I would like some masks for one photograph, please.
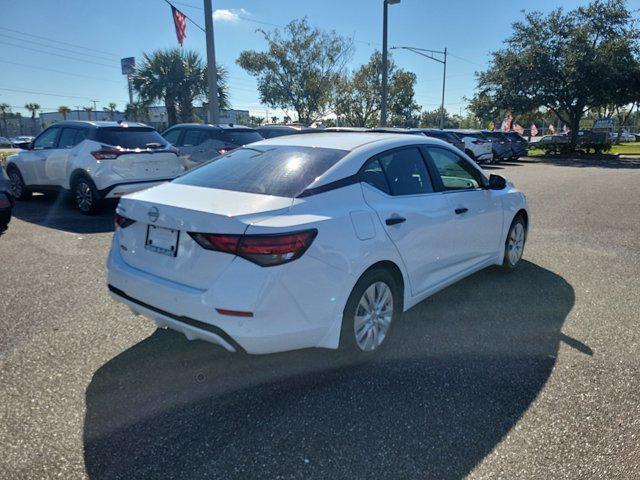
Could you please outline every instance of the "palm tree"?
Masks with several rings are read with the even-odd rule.
[[[58,113],[62,114],[63,115],[63,119],[66,120],[67,118],[67,116],[71,111],[70,107],[66,106],[67,105],[63,105],[58,107]]]
[[[113,121],[115,120],[115,114],[117,111],[117,107],[116,103],[112,102],[110,102],[107,107],[103,108],[104,111],[109,113],[110,120]]]
[[[93,107],[91,106],[84,106],[82,107],[85,112],[87,112],[87,119],[90,120],[91,120],[91,115],[93,111]],[[96,115],[97,117],[97,113],[96,111]]]
[[[11,108],[9,104],[5,103],[0,103],[0,113],[4,129],[4,135],[8,136],[8,131],[6,118],[8,113],[11,113]]]
[[[206,68],[199,56],[196,52],[176,48],[167,50],[159,50],[149,54],[143,54],[143,60],[133,76],[132,82],[142,101],[148,104],[160,101],[164,101],[167,112],[169,126],[178,122],[178,113],[181,120],[185,122],[193,121],[194,117],[193,102],[198,99],[204,99],[207,91],[207,79]],[[229,108],[226,70],[218,66],[218,96],[221,108]]]
[[[25,104],[25,109],[26,109],[31,113],[32,125],[32,132],[34,135],[37,133],[36,128],[36,118],[35,120],[36,112],[41,108],[39,104],[34,102],[30,102],[30,103]]]

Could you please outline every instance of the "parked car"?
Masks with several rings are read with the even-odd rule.
[[[425,135],[420,131],[412,129],[397,127],[374,127],[367,130],[372,132],[385,133],[404,134],[421,135]]]
[[[341,348],[365,358],[385,344],[402,312],[452,283],[490,265],[500,265],[508,271],[518,266],[525,243],[529,219],[525,196],[499,175],[488,176],[465,154],[439,140],[420,135],[398,135],[374,133],[321,133],[273,138],[239,148],[168,183],[121,198],[116,214],[116,229],[108,261],[108,287],[113,297],[164,327],[180,331],[190,339],[203,339],[230,350],[259,354],[310,347]]]
[[[238,125],[216,125],[191,123],[189,124],[178,124],[164,131],[162,135],[166,140],[177,148],[184,167],[190,169],[238,147],[264,139],[255,129]]]
[[[10,182],[2,166],[0,166],[0,233],[7,229],[7,227],[11,219],[13,206],[14,203],[13,198],[10,192]]]
[[[433,138],[438,138],[449,143],[464,152],[465,150],[465,143],[460,139],[454,133],[443,130],[435,129],[425,129],[419,128],[413,130],[422,132],[423,134]]]
[[[92,214],[98,211],[103,199],[114,198],[173,179],[183,171],[177,150],[166,142],[153,128],[141,124],[131,123],[75,121],[61,121],[46,129],[19,153],[8,157],[7,172],[11,182],[11,192],[17,200],[28,200],[33,192],[70,191],[77,207],[84,214]]]
[[[464,143],[464,152],[473,160],[477,163],[491,163],[493,160],[493,151],[491,142],[485,138],[483,136],[479,131],[471,130],[444,130],[451,132]]]
[[[355,127],[345,126],[343,127],[328,127],[323,130],[325,132],[329,133],[333,132],[334,133],[338,132],[349,133],[354,133],[369,132],[370,130],[369,128],[365,127]]]
[[[10,142],[12,147],[19,148],[24,148],[28,145],[33,141],[35,137],[31,136],[18,136],[9,139]]]
[[[528,153],[528,149],[529,145],[526,139],[516,132],[510,131],[512,132],[505,132],[504,135],[510,142],[510,145],[512,149],[512,155],[511,159],[516,160],[523,156],[526,156]]]
[[[510,159],[513,155],[513,151],[511,147],[510,142],[504,134],[500,131],[489,130],[485,130],[481,132],[484,138],[490,141],[492,145],[493,159],[494,163]]]
[[[13,145],[10,139],[6,137],[0,137],[0,147],[12,147]]]
[[[317,133],[323,131],[319,129],[294,125],[265,125],[256,127],[255,130],[265,139],[288,135],[308,133]]]

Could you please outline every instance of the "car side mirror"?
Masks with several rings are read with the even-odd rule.
[[[32,150],[33,148],[33,143],[31,142],[22,142],[17,145],[20,149],[25,150]]]
[[[489,178],[489,186],[488,188],[492,190],[501,190],[505,188],[507,183],[504,177],[503,177],[499,175],[491,174]]]

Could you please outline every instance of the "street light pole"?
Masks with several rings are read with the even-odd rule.
[[[440,129],[443,129],[445,112],[444,107],[446,77],[447,51],[446,47],[444,51],[440,51],[411,47],[399,46],[401,47],[392,47],[392,49],[401,49],[408,50],[437,62],[443,64],[443,78],[442,95],[439,119],[439,125]],[[443,59],[437,57],[434,55],[443,55]]]
[[[380,120],[381,126],[386,126],[387,122],[387,107],[388,85],[388,59],[387,36],[388,10],[388,5],[400,3],[400,0],[383,0],[383,41],[382,64],[382,87],[381,110],[381,116]]]
[[[215,56],[215,51],[213,25],[212,6],[212,0],[204,0],[205,21],[207,56],[208,80],[208,91],[209,95],[208,110],[208,115],[209,123],[215,124],[219,124],[219,107],[217,83],[217,72]]]

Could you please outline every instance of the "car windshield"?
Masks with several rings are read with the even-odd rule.
[[[158,144],[161,146],[166,146],[167,142],[156,130],[146,127],[108,127],[98,129],[96,136],[96,141],[113,146],[120,147],[126,149],[146,148],[150,144]]]
[[[246,192],[285,197],[295,197],[301,193],[318,177],[324,173],[348,152],[343,150],[323,148],[292,146],[265,146],[237,149],[202,166],[175,180],[174,183],[218,189]]]
[[[222,132],[221,136],[224,141],[237,145],[244,145],[258,141],[264,138],[257,132],[253,130],[243,130],[235,129],[233,130],[226,130]]]

